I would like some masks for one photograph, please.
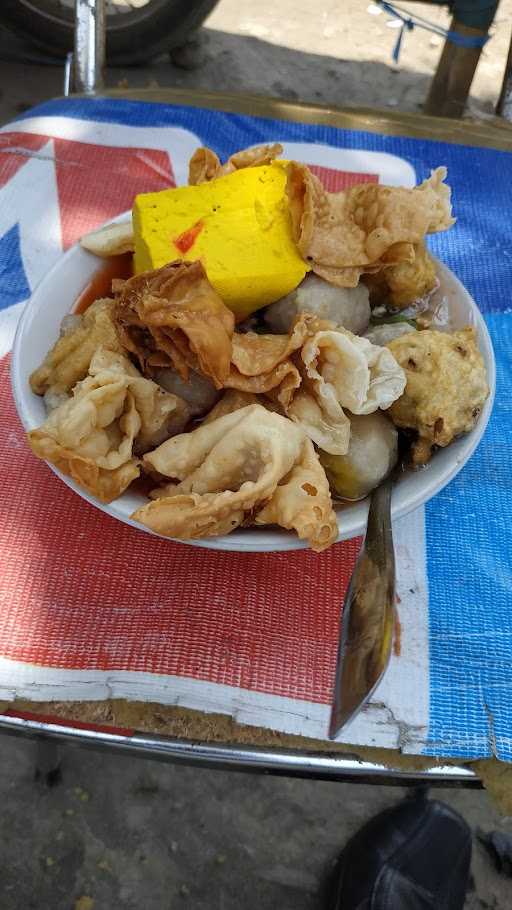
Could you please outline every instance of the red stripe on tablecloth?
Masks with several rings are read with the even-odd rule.
[[[15,717],[23,720],[34,721],[41,723],[46,723],[58,726],[101,732],[128,737],[134,736],[135,730],[132,729],[83,722],[75,719],[66,719],[59,716],[23,711],[19,711],[13,708],[2,711],[2,716]]]
[[[365,173],[342,171],[318,165],[308,165],[309,169],[319,178],[326,189],[331,192],[337,192],[364,183],[378,183],[378,175],[369,173]]]
[[[4,133],[0,133],[0,188],[6,184],[29,159],[30,155],[37,152],[49,141],[48,137],[40,135],[10,131]]]
[[[84,234],[131,207],[136,193],[155,192],[176,185],[169,156],[165,151],[140,148],[125,148],[96,145],[61,139],[55,139],[56,174],[61,218],[62,242],[65,250]]]
[[[203,550],[152,537],[103,514],[70,490],[30,453],[17,417],[9,388],[8,360],[0,361],[0,466],[2,481],[0,504],[0,551],[3,557],[0,578],[0,655],[14,660],[63,669],[136,671],[186,677],[321,703],[329,703],[334,675],[340,608],[360,543],[356,540],[336,545],[320,556],[308,551],[268,554],[239,554]]]

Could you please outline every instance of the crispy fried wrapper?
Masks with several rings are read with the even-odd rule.
[[[255,517],[255,525],[276,524],[289,530],[294,530],[300,538],[307,541],[313,550],[320,551],[326,548],[336,541],[338,534],[338,526],[332,503],[328,480],[311,440],[305,439],[300,458],[294,465],[289,475],[278,486],[274,494],[263,508]]]
[[[189,185],[198,185],[228,174],[243,168],[259,166],[270,164],[275,158],[282,154],[282,146],[278,143],[255,147],[240,151],[231,156],[223,166],[216,153],[205,147],[198,148],[190,160],[189,165]]]
[[[175,538],[190,539],[224,534],[243,524],[287,522],[283,526],[297,531],[315,549],[323,549],[336,539],[337,527],[325,474],[311,445],[302,429],[283,417],[257,404],[253,404],[202,425],[192,432],[175,437],[144,457],[150,469],[175,480],[153,494],[154,501],[137,510],[132,517],[158,533]],[[270,509],[277,490],[279,496],[267,520],[258,516],[263,507]]]
[[[92,357],[98,346],[103,346],[113,351],[123,352],[123,348],[119,339],[114,322],[114,301],[108,298],[96,300],[77,321],[76,326],[62,334],[46,356],[42,364],[30,375],[30,386],[36,394],[43,395],[50,389],[63,393],[69,392],[76,383],[87,376]]]
[[[102,258],[109,258],[113,256],[135,251],[135,242],[133,228],[131,218],[129,221],[107,225],[89,233],[80,239],[80,245],[85,249]]]
[[[225,387],[252,394],[271,393],[272,399],[282,407],[286,408],[301,383],[300,374],[291,358],[294,352],[301,348],[310,332],[310,326],[315,320],[307,314],[301,314],[295,321],[288,334],[234,333],[233,338],[232,362],[230,373],[224,383]]]
[[[337,401],[327,396],[323,396],[317,392],[313,384],[306,380],[294,396],[286,410],[287,416],[302,427],[310,439],[321,449],[331,454],[344,454],[348,451],[350,436],[350,421]]]
[[[404,371],[387,348],[372,344],[368,339],[354,335],[346,330],[339,329],[319,332],[304,344],[301,354],[308,377],[317,390],[322,388],[322,395],[333,396],[340,405],[358,415],[371,413],[379,408],[385,410],[403,393],[406,380]]]
[[[234,316],[210,284],[201,262],[184,262],[179,260],[152,271],[142,273],[115,287],[117,294],[114,314],[119,335],[126,349],[136,355],[143,373],[153,368],[171,366],[187,381],[190,367],[211,378],[217,388],[221,388],[230,372]]]
[[[202,425],[211,423],[219,418],[253,404],[259,404],[266,405],[265,399],[261,396],[248,392],[228,389],[223,393],[221,398],[203,420]]]
[[[186,414],[183,403],[173,395],[164,392],[153,382],[142,377],[126,357],[118,353],[100,347],[91,360],[89,376],[75,386],[72,397],[53,411],[42,426],[30,432],[28,438],[33,452],[39,457],[50,462],[102,502],[109,502],[118,497],[139,474],[139,462],[134,453],[137,444],[142,452],[145,447],[155,445],[168,435],[170,418],[174,421],[175,431],[183,429]]]
[[[144,453],[157,446],[170,437],[182,432],[190,419],[190,410],[187,404],[180,396],[166,391],[156,383],[143,377],[126,356],[101,348],[96,351],[89,370],[91,377],[109,371],[124,377],[133,377],[129,387],[134,396],[141,425],[135,440],[135,450],[138,455]]]
[[[311,263],[314,271],[326,280],[339,286],[355,287],[362,273],[375,271],[383,267],[411,261],[414,257],[413,245],[423,241],[426,234],[447,229],[455,222],[451,214],[450,189],[443,181],[446,175],[446,168],[439,168],[431,173],[431,177],[413,189],[366,184],[357,185],[344,192],[328,193],[319,180],[305,165],[292,162],[287,167],[287,191],[294,236],[302,256]]]
[[[227,389],[223,393],[220,399],[202,422],[204,424],[210,423],[218,418],[226,415],[252,404],[258,404],[273,412],[286,416],[283,410],[277,401],[273,401],[270,397],[232,389]]]
[[[389,413],[396,426],[416,430],[418,435],[413,447],[413,461],[417,464],[425,464],[430,459],[434,445],[444,447],[460,434],[468,432],[475,426],[489,392],[485,366],[479,348],[475,328],[469,327],[452,333],[427,330],[405,334],[391,341],[388,346],[396,359],[405,371],[407,382],[404,394],[391,406]]]
[[[368,414],[380,408],[386,409],[401,395],[405,386],[405,374],[395,359],[386,348],[373,345],[368,340],[343,329],[329,329],[317,332],[305,342],[300,353],[304,378],[302,386],[286,409],[287,415],[294,421],[301,424],[310,438],[323,450],[334,455],[344,455],[348,451],[350,435],[350,423],[344,408],[355,414]]]

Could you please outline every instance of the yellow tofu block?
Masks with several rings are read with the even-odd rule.
[[[300,255],[293,240],[287,198],[285,193],[286,175],[283,166],[275,164],[243,169],[201,185],[181,187],[137,196],[133,207],[133,220],[135,239],[135,272],[156,268],[176,259],[191,261],[201,259],[211,283],[239,320],[287,294],[301,282],[309,268]]]

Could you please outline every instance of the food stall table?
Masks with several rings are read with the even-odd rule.
[[[316,638],[310,652],[294,653],[296,629],[276,637],[260,614],[266,604],[242,597],[255,625],[248,649],[238,602],[229,614],[224,608],[230,585],[215,578],[215,555],[148,538],[101,516],[66,490],[64,509],[76,524],[85,509],[83,537],[106,534],[105,552],[111,555],[116,533],[129,561],[141,546],[141,563],[118,593],[122,623],[116,617],[116,591],[109,591],[104,615],[115,623],[110,632],[102,623],[102,588],[120,583],[121,555],[109,581],[104,563],[95,582],[90,539],[83,544],[84,559],[77,572],[71,564],[78,547],[50,522],[49,540],[43,540],[42,499],[48,484],[57,498],[62,488],[41,463],[29,470],[37,473],[39,501],[16,529],[8,518],[12,500],[5,496],[4,551],[6,558],[0,616],[0,729],[4,732],[210,766],[345,780],[475,786],[505,771],[512,757],[507,694],[512,675],[501,650],[512,635],[504,607],[509,595],[505,573],[508,548],[502,537],[510,507],[500,498],[501,514],[483,515],[484,530],[493,523],[490,549],[478,566],[473,547],[482,548],[482,535],[476,528],[474,543],[466,538],[475,507],[492,507],[501,493],[498,479],[488,495],[478,488],[478,471],[486,468],[495,436],[488,433],[467,469],[427,507],[427,540],[416,541],[414,551],[430,568],[406,567],[407,553],[399,564],[404,584],[415,578],[400,607],[402,651],[393,656],[385,697],[376,693],[366,711],[345,732],[343,744],[327,742],[328,691],[333,679],[338,610],[357,551],[357,541],[334,547],[345,555],[323,567],[323,619],[328,612],[331,621],[327,651]],[[222,153],[270,139],[298,145],[307,153],[336,149],[329,171],[360,171],[373,155],[407,162],[422,180],[429,165],[448,163],[461,225],[455,242],[441,240],[435,251],[459,274],[484,310],[495,346],[509,331],[503,304],[484,298],[493,291],[492,268],[499,298],[511,269],[505,249],[494,259],[504,225],[492,222],[501,195],[510,191],[512,131],[502,120],[480,123],[360,109],[339,110],[243,95],[150,89],[106,91],[94,97],[73,96],[41,105],[0,131],[0,163],[4,161],[4,187],[15,189],[8,201],[16,209],[0,259],[19,270],[3,302],[4,352],[8,353],[14,325],[28,293],[61,253],[84,232],[126,208],[137,189],[157,189],[184,178],[183,157],[198,139]],[[195,605],[191,586],[185,592],[190,617],[197,605],[203,613],[192,634],[206,646],[211,631],[204,609],[211,602],[232,627],[216,629],[211,644],[215,654],[206,667],[204,649],[168,662],[169,649],[183,645],[172,632],[173,610],[157,619],[158,601],[138,603],[132,622],[139,623],[143,654],[135,654],[136,640],[128,630],[130,601],[137,602],[135,579],[156,569],[144,561],[153,545],[163,555],[161,544],[174,550],[165,570],[170,578],[181,558],[179,585],[196,564],[210,588],[200,591]],[[52,159],[59,249],[45,250],[40,231],[33,242],[29,213],[49,212],[48,200],[27,199],[42,171],[23,182],[25,161],[38,166]],[[311,609],[315,594],[314,561],[325,558],[298,554],[254,554],[258,584],[268,564],[271,573],[302,570],[313,582],[293,622],[308,624],[299,611]],[[496,195],[484,212],[481,203],[491,184],[484,182],[472,206],[462,192],[477,193],[471,172],[491,167]],[[460,523],[449,530],[444,555],[434,537],[457,509],[460,496]],[[2,388],[4,418],[12,428],[16,422],[5,375]],[[415,521],[398,532],[399,549],[408,533],[424,535],[423,509]],[[19,428],[2,454],[5,463],[25,445]],[[61,573],[58,584],[37,580],[37,560],[46,560],[40,572]],[[475,269],[477,246],[487,258],[483,286]],[[415,719],[394,716],[395,706],[415,703]],[[162,639],[168,654],[151,660],[151,640]],[[162,578],[140,594],[142,598],[162,596]],[[224,573],[239,554],[218,554]],[[423,715],[407,689],[419,685]],[[491,603],[499,614],[500,630],[489,620]],[[443,574],[449,569],[455,580],[443,591]],[[423,638],[411,630],[411,618],[417,615]],[[252,572],[246,553],[240,574]],[[14,497],[16,478],[7,481],[8,493]],[[508,421],[505,404],[495,423]],[[325,660],[317,681],[315,658]],[[461,614],[466,600],[460,589],[467,590],[467,621]],[[460,650],[448,641],[458,635]],[[223,603],[215,601],[217,582]],[[475,222],[478,211],[486,230]],[[84,622],[89,606],[93,620]]]

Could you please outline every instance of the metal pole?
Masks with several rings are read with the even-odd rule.
[[[509,48],[508,55],[502,87],[496,110],[497,114],[502,116],[505,120],[512,121],[512,39]]]
[[[75,0],[75,34],[73,68],[73,92],[92,94],[103,87],[103,70],[105,62],[105,0]]]

